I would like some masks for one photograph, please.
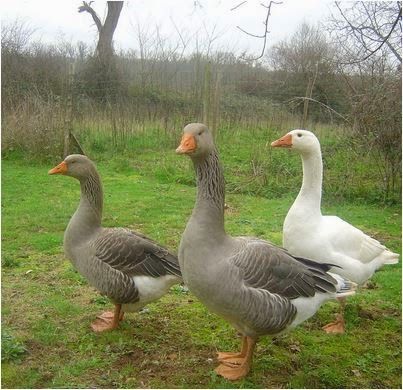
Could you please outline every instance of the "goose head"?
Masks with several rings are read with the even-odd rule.
[[[271,147],[277,147],[288,148],[297,152],[301,154],[308,154],[316,150],[320,149],[320,145],[318,140],[316,136],[312,132],[305,130],[296,129],[289,132],[282,137],[271,143]]]
[[[73,154],[68,156],[59,164],[50,170],[49,170],[48,174],[52,175],[55,174],[60,174],[73,177],[79,180],[82,180],[86,178],[92,173],[94,172],[95,167],[94,163],[90,159],[83,155],[77,154]]]
[[[185,154],[189,155],[193,159],[197,159],[206,156],[210,153],[215,150],[213,138],[211,133],[205,124],[197,123],[192,123],[184,126],[181,142],[177,149],[176,148],[176,153],[181,154]]]

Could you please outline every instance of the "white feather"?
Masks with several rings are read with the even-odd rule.
[[[390,251],[383,245],[360,230],[336,216],[323,216],[321,212],[322,170],[322,162],[321,151],[319,142],[313,133],[302,130],[294,130],[289,133],[292,137],[292,149],[301,154],[303,165],[303,183],[299,194],[285,218],[283,230],[283,245],[291,254],[312,259],[319,262],[334,264],[342,268],[332,268],[332,272],[336,273],[359,284],[363,283],[372,276],[374,272],[385,264],[396,264],[399,260],[399,255]]]
[[[131,304],[123,304],[122,311],[129,312],[133,312],[139,310],[147,304],[158,299],[168,292],[169,288],[176,283],[178,283],[179,279],[177,276],[171,275],[165,275],[157,278],[146,276],[134,276],[133,280],[139,291],[140,298],[138,302]]]

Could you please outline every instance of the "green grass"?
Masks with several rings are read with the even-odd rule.
[[[2,386],[6,388],[129,388],[142,387],[165,388],[283,388],[401,388],[401,264],[385,267],[372,278],[371,289],[364,289],[350,299],[346,308],[347,334],[335,336],[325,335],[320,327],[333,320],[338,308],[336,302],[329,302],[313,317],[291,333],[274,339],[262,338],[257,347],[252,372],[248,377],[236,383],[230,383],[214,374],[216,350],[238,350],[240,339],[229,325],[205,309],[194,296],[175,287],[159,301],[148,306],[148,311],[129,315],[118,330],[105,334],[93,334],[89,326],[95,316],[112,305],[90,287],[63,256],[62,242],[64,230],[79,201],[79,183],[68,177],[48,176],[47,171],[59,161],[46,165],[15,159],[2,161],[2,322],[10,352],[2,365]],[[175,134],[165,147],[157,140],[153,149],[152,142],[144,141],[145,150],[130,143],[125,150],[98,153],[87,143],[91,156],[96,158],[105,188],[104,225],[129,227],[138,230],[175,250],[193,206],[195,193],[193,171],[188,159],[176,156],[173,151],[179,135]],[[282,223],[300,182],[300,163],[296,156],[285,158],[283,150],[268,155],[263,147],[256,153],[248,146],[251,140],[239,133],[240,140],[231,146],[220,140],[227,176],[227,196],[226,227],[231,234],[260,236],[280,244]],[[396,206],[387,207],[359,202],[354,203],[338,202],[325,191],[324,212],[336,214],[375,236],[395,251],[400,251],[401,243],[400,207]],[[284,197],[271,199],[270,183],[282,184],[284,168],[289,171],[286,181],[295,183],[291,190],[283,189]],[[266,171],[266,159],[277,158],[278,167],[272,172]],[[252,175],[250,162],[255,157],[257,176]],[[266,137],[260,132],[256,137],[256,143],[261,143]]]

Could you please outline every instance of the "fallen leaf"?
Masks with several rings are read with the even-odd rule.
[[[298,345],[294,344],[293,344],[291,345],[290,346],[290,350],[295,353],[296,352],[300,352],[300,347]]]

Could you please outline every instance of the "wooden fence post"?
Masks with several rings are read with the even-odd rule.
[[[72,144],[74,145],[76,150],[81,154],[85,155],[85,154],[80,144],[75,136],[72,131],[73,129],[73,119],[74,111],[73,106],[74,102],[73,83],[74,85],[75,66],[76,64],[74,62],[69,64],[68,77],[68,88],[67,106],[64,130],[64,139],[63,158],[71,154]]]
[[[308,117],[308,112],[309,100],[313,98],[312,97],[313,90],[316,80],[318,73],[318,64],[316,64],[315,73],[313,76],[313,79],[309,78],[305,95],[306,99],[304,99],[303,114],[302,123],[301,128],[304,129],[306,128],[306,125]]]
[[[209,126],[210,124],[211,98],[211,64],[209,61],[205,66],[204,78],[203,99],[203,123]]]
[[[68,69],[67,92],[68,96],[67,97],[67,101],[66,103],[67,107],[65,120],[64,133],[64,141],[63,158],[70,154],[70,134],[72,127],[72,116],[73,112],[72,108],[73,102],[73,94],[72,89],[74,74],[74,63],[70,63]]]
[[[216,75],[215,86],[214,91],[213,102],[213,106],[211,110],[212,111],[211,128],[213,134],[215,137],[217,130],[217,126],[219,122],[220,112],[220,102],[221,82],[222,72],[218,71]]]

